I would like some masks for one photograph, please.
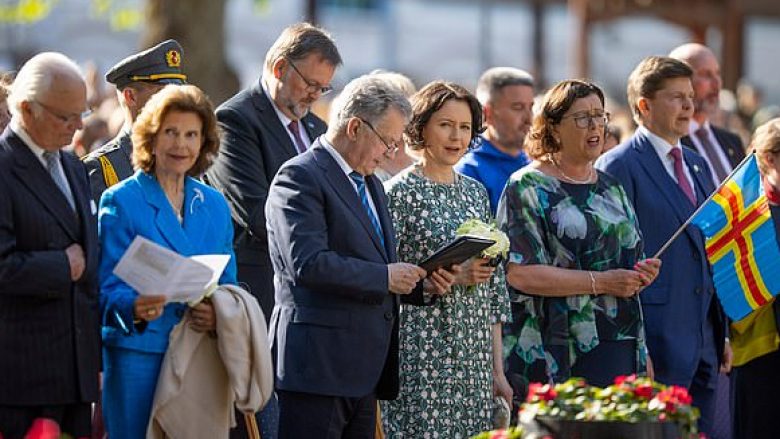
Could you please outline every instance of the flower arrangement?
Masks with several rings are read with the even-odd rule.
[[[495,223],[488,224],[478,219],[471,218],[460,225],[456,232],[456,236],[471,236],[479,238],[490,239],[496,242],[495,244],[482,251],[482,256],[491,259],[496,260],[495,264],[497,265],[501,258],[505,258],[508,253],[510,244],[507,235],[499,229]]]
[[[697,421],[700,411],[691,405],[692,399],[686,388],[675,386],[666,386],[645,377],[629,376],[616,377],[613,385],[603,388],[587,385],[584,379],[573,378],[563,383],[555,385],[530,384],[526,402],[521,409],[521,418],[525,412],[534,417],[539,416],[578,421],[604,421],[634,423],[649,422],[662,423],[667,422],[676,424],[684,438],[698,438]]]
[[[600,424],[602,428],[613,429],[629,425],[637,426],[644,425],[659,427],[668,426],[676,429],[681,439],[700,439],[706,437],[698,433],[697,424],[699,410],[691,405],[692,399],[686,388],[675,386],[666,386],[645,377],[629,376],[617,376],[613,385],[603,388],[588,385],[582,378],[572,378],[563,383],[553,385],[536,383],[530,383],[526,401],[520,409],[519,428],[481,433],[471,439],[538,438],[567,438],[571,435],[563,432],[558,436],[552,435],[543,428],[547,424],[546,420],[568,423],[577,423],[582,426]],[[609,437],[637,437],[630,434],[626,435],[617,434]],[[589,437],[584,434],[579,435],[575,437]],[[604,437],[598,435],[590,437]]]

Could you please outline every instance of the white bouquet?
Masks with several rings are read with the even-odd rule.
[[[507,256],[509,249],[509,240],[506,234],[500,230],[494,223],[489,224],[477,219],[469,219],[462,224],[456,231],[456,236],[462,236],[464,235],[494,240],[495,244],[482,251],[482,256],[496,261],[496,263],[501,259]]]

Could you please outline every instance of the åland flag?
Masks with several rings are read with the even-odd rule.
[[[706,253],[712,267],[716,290],[725,312],[733,321],[739,321],[752,311],[767,303],[780,292],[780,251],[776,240],[774,227],[758,170],[755,155],[750,155],[709,200],[702,207],[692,219],[692,223],[700,227],[706,238]]]

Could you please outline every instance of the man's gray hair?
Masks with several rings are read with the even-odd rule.
[[[356,117],[363,119],[373,125],[378,123],[385,116],[388,109],[392,107],[399,111],[407,122],[411,119],[412,113],[411,104],[399,88],[380,74],[367,74],[354,79],[348,83],[340,94],[332,103],[330,115],[330,125],[334,132],[344,129],[351,118]]]
[[[73,60],[62,54],[55,52],[43,52],[34,56],[23,65],[17,74],[11,87],[8,99],[8,107],[14,117],[20,117],[22,101],[36,102],[49,91],[53,82],[55,75],[59,74],[70,75],[84,79],[79,67]]]
[[[499,92],[505,87],[518,85],[523,86],[534,87],[534,77],[525,71],[520,69],[509,67],[495,67],[489,69],[484,72],[478,81],[476,92],[476,97],[483,106],[490,102],[495,96]]]

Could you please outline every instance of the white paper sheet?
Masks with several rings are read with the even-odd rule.
[[[201,255],[190,257],[185,257],[169,249],[163,247],[138,235],[133,241],[112,272],[142,295],[165,295],[168,302],[184,302],[200,299],[213,283],[215,285],[230,260],[230,255]]]

